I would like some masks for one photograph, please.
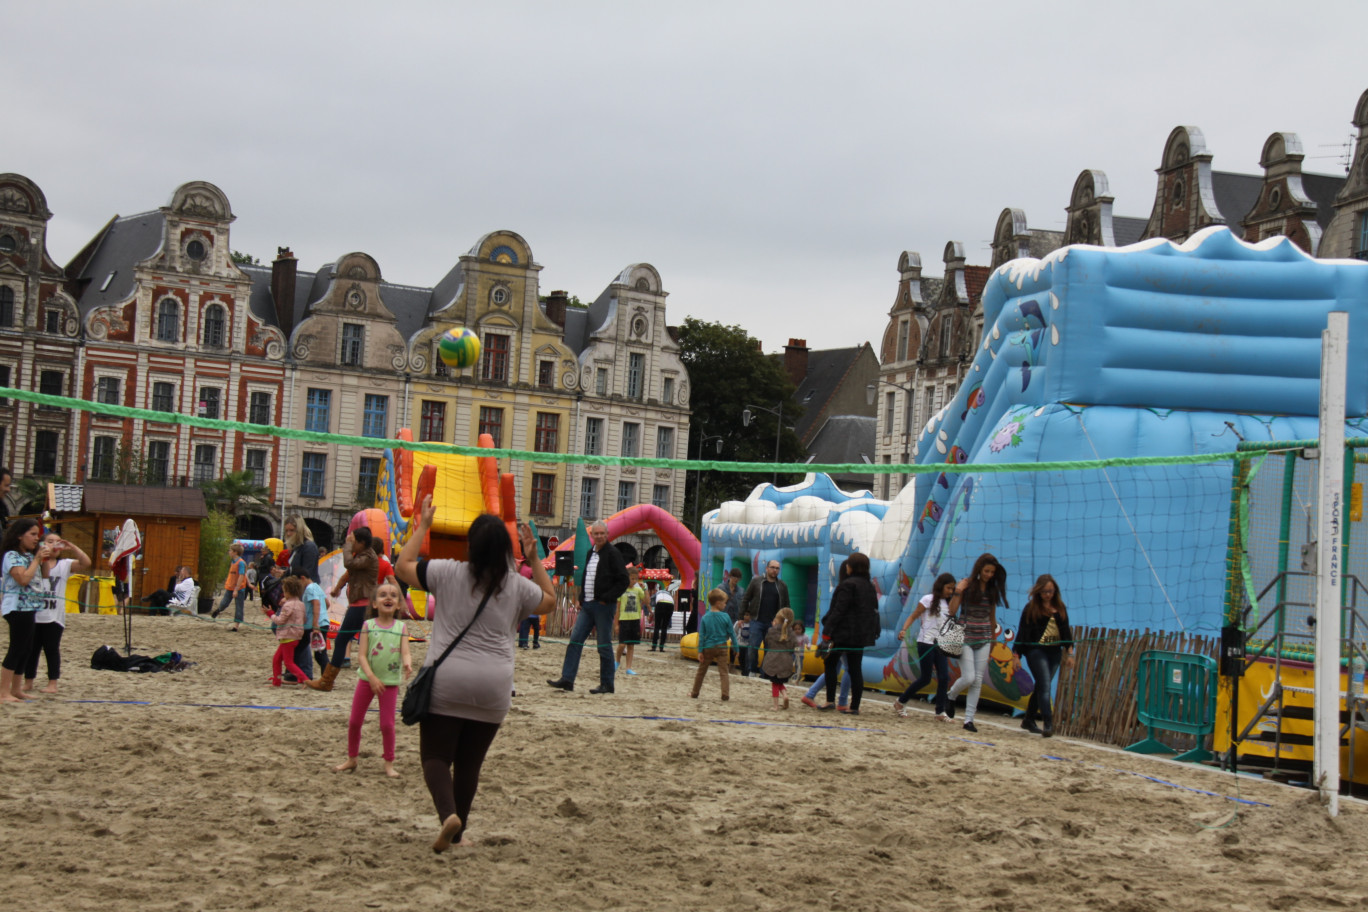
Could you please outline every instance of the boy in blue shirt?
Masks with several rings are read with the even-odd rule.
[[[709,666],[716,663],[720,674],[721,700],[729,701],[729,678],[728,671],[730,647],[735,645],[735,637],[731,620],[726,611],[728,593],[721,588],[712,590],[708,595],[709,610],[700,623],[698,634],[698,655],[699,665],[690,694],[690,698],[697,698]]]

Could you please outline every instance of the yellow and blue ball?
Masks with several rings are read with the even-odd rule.
[[[471,367],[480,359],[481,343],[476,333],[468,328],[461,327],[447,331],[441,337],[438,344],[438,355],[448,367],[459,369]]]

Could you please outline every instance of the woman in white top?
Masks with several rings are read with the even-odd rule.
[[[418,526],[409,537],[395,564],[398,578],[431,594],[433,626],[424,665],[431,665],[459,635],[463,637],[435,670],[428,716],[420,722],[420,755],[424,777],[442,826],[432,849],[440,854],[454,843],[465,845],[464,832],[486,754],[510,706],[514,671],[514,627],[530,613],[545,615],[556,607],[555,589],[536,555],[537,540],[526,523],[518,523],[519,536],[533,576],[529,581],[514,569],[512,543],[503,519],[484,513],[471,523],[468,534],[468,560],[418,560],[435,515],[430,496],[423,499]]]
[[[916,642],[919,653],[920,675],[894,703],[894,713],[901,717],[906,717],[906,705],[919,690],[928,684],[934,671],[937,687],[934,699],[936,718],[941,721],[950,721],[946,699],[949,673],[947,654],[935,645],[943,624],[949,616],[949,603],[954,594],[957,580],[953,574],[943,572],[936,580],[931,592],[922,598],[899,632],[898,639],[903,641],[911,624],[920,617],[921,623]]]
[[[42,563],[41,572],[45,589],[45,606],[35,613],[34,639],[25,669],[23,690],[28,692],[32,691],[35,683],[40,652],[46,657],[48,681],[43,693],[55,694],[60,676],[60,645],[65,624],[67,583],[72,572],[84,573],[90,570],[91,560],[80,548],[64,540],[55,532],[48,532],[43,541],[48,547],[48,556]],[[58,555],[71,551],[77,557],[58,559]]]

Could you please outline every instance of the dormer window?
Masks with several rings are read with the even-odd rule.
[[[185,251],[188,258],[196,262],[203,261],[206,257],[208,252],[204,243],[197,239],[193,239],[186,246]]]
[[[14,237],[7,233],[5,234],[0,234],[0,253],[8,254],[14,252],[17,248],[17,243]]]

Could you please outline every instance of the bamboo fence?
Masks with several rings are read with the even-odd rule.
[[[1061,666],[1056,693],[1055,726],[1059,734],[1125,747],[1142,740],[1146,734],[1145,726],[1138,722],[1136,694],[1140,656],[1146,651],[1157,650],[1217,657],[1219,643],[1217,638],[1171,633],[1158,633],[1086,627],[1075,629],[1075,667],[1071,670]],[[1181,751],[1193,746],[1193,736],[1169,732],[1157,732],[1158,740]]]

